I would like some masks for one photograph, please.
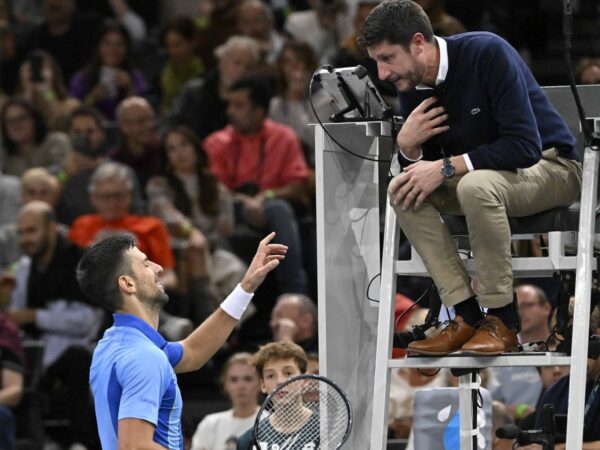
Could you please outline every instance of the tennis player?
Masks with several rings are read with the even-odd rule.
[[[159,312],[169,299],[158,279],[163,267],[148,260],[147,256],[136,247],[132,236],[124,234],[114,235],[99,242],[87,250],[78,265],[77,277],[83,292],[92,299],[114,313],[114,325],[106,331],[95,350],[90,371],[90,383],[94,397],[98,428],[103,450],[112,450],[128,448],[161,449],[184,449],[181,425],[182,400],[175,373],[197,370],[210,359],[226,340],[248,305],[255,291],[268,273],[277,267],[287,251],[287,246],[271,243],[276,233],[272,233],[262,240],[252,261],[241,282],[213,314],[185,339],[179,342],[167,342],[157,331]]]

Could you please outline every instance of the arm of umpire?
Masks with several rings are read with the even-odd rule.
[[[185,339],[180,342],[183,347],[183,355],[181,360],[175,368],[176,373],[188,372],[198,369],[207,362],[224,343],[232,331],[252,297],[254,292],[264,280],[267,274],[277,267],[287,252],[287,246],[280,244],[271,243],[276,234],[272,232],[261,241],[250,265],[241,282],[227,298],[221,303],[221,307],[214,312],[194,331]]]

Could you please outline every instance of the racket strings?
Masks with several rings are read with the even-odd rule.
[[[257,436],[259,442],[265,442],[271,444],[267,449],[276,448],[281,450],[325,449],[338,449],[346,435],[350,418],[347,403],[338,390],[325,381],[314,379],[301,379],[285,385],[278,389],[272,394],[270,407],[259,424]]]

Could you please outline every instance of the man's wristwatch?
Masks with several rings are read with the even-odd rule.
[[[455,174],[455,168],[452,163],[450,157],[444,157],[443,160],[441,170],[442,175],[447,179],[452,178]]]

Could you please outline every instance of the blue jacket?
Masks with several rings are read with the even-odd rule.
[[[475,169],[514,170],[531,166],[539,161],[543,149],[556,147],[561,155],[570,159],[579,160],[575,139],[564,121],[550,102],[517,52],[505,40],[491,33],[483,32],[472,32],[446,37],[449,65],[446,80],[434,90],[417,90],[399,93],[402,117],[406,116],[427,97],[436,96],[449,114],[447,124],[450,128],[447,132],[435,137],[422,145],[424,160],[435,160],[448,156],[467,153]],[[400,156],[400,164],[404,166],[411,163]]]

